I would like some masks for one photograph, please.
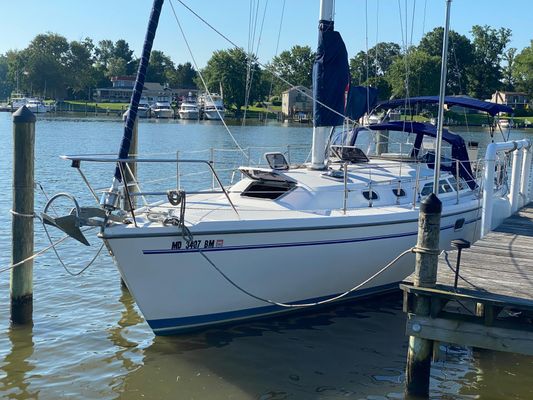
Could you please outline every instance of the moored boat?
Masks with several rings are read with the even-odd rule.
[[[189,120],[199,120],[200,110],[198,104],[195,98],[194,98],[190,92],[189,94],[182,102],[178,111],[180,119]]]
[[[220,120],[224,118],[225,114],[225,109],[221,95],[215,94],[211,94],[205,96],[203,104],[203,114],[205,119],[210,120]]]
[[[117,165],[112,186],[102,197],[100,209],[80,209],[77,224],[101,225],[100,236],[112,254],[122,277],[155,334],[169,334],[232,321],[280,313],[323,302],[335,301],[391,290],[414,269],[412,249],[416,241],[420,202],[434,191],[442,202],[440,248],[447,248],[452,239],[476,240],[479,235],[481,219],[480,183],[473,172],[464,140],[459,136],[428,124],[404,121],[390,121],[338,130],[331,127],[343,125],[347,84],[350,80],[346,49],[339,34],[333,28],[333,0],[322,0],[319,41],[313,76],[322,82],[314,82],[315,94],[313,149],[311,163],[293,166],[280,151],[265,153],[265,165],[241,166],[242,179],[230,186],[223,185],[210,161],[178,158],[159,159],[127,158],[141,92],[134,91],[119,157],[65,156],[79,168],[87,162],[109,162]],[[195,165],[211,172],[218,189],[202,191],[171,188],[160,192],[149,191],[132,193],[125,181],[124,166],[126,162]],[[152,43],[147,39],[135,87],[142,87]],[[132,206],[131,196],[156,196],[157,200],[136,209]],[[489,178],[492,196],[506,196],[506,185]],[[155,0],[151,23],[159,17],[163,0]],[[444,144],[441,158],[434,150],[440,135]],[[125,201],[134,211],[121,210],[120,200]],[[46,216],[47,221],[60,227],[60,221]]]
[[[28,109],[34,113],[47,113],[50,109],[51,108],[42,101],[42,100],[35,98],[28,98],[26,104],[25,104]]]
[[[167,119],[170,118],[174,118],[175,114],[170,102],[166,101],[156,101],[152,106],[150,111],[152,115],[156,118],[163,118]]]

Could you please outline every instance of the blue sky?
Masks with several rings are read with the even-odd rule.
[[[136,55],[140,54],[149,12],[151,8],[151,0],[27,0],[23,3],[1,0],[2,25],[0,43],[0,53],[13,49],[23,49],[36,34],[49,31],[64,35],[70,40],[78,40],[88,36],[97,42],[103,39],[126,39]],[[405,29],[406,14],[404,6],[407,2],[408,38],[413,31],[413,43],[417,44],[423,33],[443,24],[445,0],[336,0],[336,27],[343,35],[350,57],[366,47],[365,34],[365,9],[368,16],[368,46],[372,47],[377,41],[393,41],[401,44]],[[249,16],[250,3],[260,4],[258,27],[266,4],[266,16],[258,54],[261,62],[268,62],[275,53],[283,0],[182,0],[218,29],[244,48],[248,48]],[[531,21],[533,14],[533,0],[452,0],[451,28],[468,36],[472,25],[477,24],[511,28],[513,32],[511,46],[519,49],[528,46],[533,36]],[[204,66],[213,51],[231,46],[207,27],[175,0],[166,0],[155,41],[154,48],[166,52],[177,64],[191,60],[176,23],[169,2],[172,1],[200,67]],[[285,0],[285,14],[281,32],[279,51],[285,50],[296,44],[309,45],[315,49],[319,0]],[[400,24],[399,2],[402,9],[403,30]],[[415,21],[412,28],[413,8]]]

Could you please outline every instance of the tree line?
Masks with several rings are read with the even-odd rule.
[[[92,88],[111,86],[109,77],[135,74],[138,63],[126,40],[103,40],[95,44],[90,38],[70,42],[62,36],[54,33],[38,34],[25,49],[9,51],[0,57],[0,98],[6,98],[17,86],[21,91],[54,98],[90,99]],[[519,52],[516,48],[508,47],[512,34],[510,29],[476,25],[472,27],[470,38],[453,31],[449,34],[447,95],[464,94],[486,100],[495,90],[522,91],[533,97],[533,42]],[[315,54],[309,46],[296,45],[276,56],[267,65],[260,65],[257,59],[240,48],[215,51],[201,72],[209,91],[218,92],[222,88],[226,104],[237,107],[278,97],[293,84],[311,87],[313,62]],[[394,42],[381,42],[366,51],[360,51],[350,59],[352,84],[378,87],[380,99],[437,94],[439,90],[443,27],[438,27],[424,35],[418,45],[404,48]],[[158,50],[153,50],[146,80],[181,88],[203,88],[203,82],[189,62],[176,65],[169,56]]]
[[[139,61],[134,55],[127,42],[122,39],[115,41],[103,40],[95,44],[91,38],[70,42],[64,37],[55,33],[38,34],[24,50],[11,50],[0,56],[0,98],[7,98],[15,90],[44,97],[58,99],[90,99],[94,88],[111,86],[110,78],[114,76],[131,75],[136,73]],[[151,54],[146,81],[165,83],[174,87],[195,88],[196,70],[188,63],[175,65],[169,56],[155,49]]]

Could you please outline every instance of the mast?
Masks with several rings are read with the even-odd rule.
[[[119,159],[124,159],[128,157],[133,133],[133,129],[137,116],[138,107],[145,81],[145,78],[155,34],[157,29],[162,7],[164,0],[154,0],[149,20],[141,57],[134,87],[131,98],[126,120],[124,126],[124,132],[118,156]],[[119,196],[118,189],[122,179],[119,166],[117,165],[111,187],[108,192],[104,192],[101,199],[100,204],[103,208],[111,210],[115,209],[118,203]]]
[[[315,169],[319,170],[324,169],[326,139],[328,135],[330,127],[318,126],[313,125],[312,155],[311,162],[311,169]],[[319,32],[330,30],[333,30],[334,6],[334,0],[320,0]],[[313,81],[313,85],[317,84]]]
[[[445,92],[446,88],[448,44],[450,16],[451,0],[446,0],[446,20],[443,38],[442,61],[441,69],[440,86],[439,98],[438,119],[437,129],[436,148],[434,172],[433,193],[438,195],[439,191],[438,189],[439,185],[441,160],[442,147],[443,124]]]

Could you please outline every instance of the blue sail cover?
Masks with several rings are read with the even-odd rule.
[[[508,106],[476,99],[469,97],[446,96],[443,103],[450,106],[458,106],[483,111],[493,116],[501,112],[510,113],[514,112],[512,108]],[[439,104],[439,96],[421,96],[419,97],[415,97],[404,99],[396,99],[382,102],[378,104],[378,108],[390,109],[405,106],[412,106],[416,104]]]
[[[372,111],[376,104],[378,95],[378,90],[374,88],[362,86],[350,86],[347,99],[345,116],[353,120],[357,120],[362,117],[366,113]]]
[[[313,96],[315,100],[313,108],[314,124],[315,127],[327,126],[336,126],[342,124],[345,105],[345,98],[344,93],[350,81],[350,77],[347,50],[339,33],[334,30],[334,25],[333,21],[320,21],[319,26],[319,35],[317,51],[313,67]],[[325,107],[322,104],[336,111],[336,113]]]
[[[391,131],[412,133],[417,135],[413,147],[413,156],[416,157],[422,146],[423,138],[425,136],[437,138],[437,128],[432,124],[407,121],[391,121],[389,122],[354,128],[348,135],[345,143],[350,146],[354,146],[356,142],[359,132],[366,130],[381,131]],[[459,161],[459,176],[463,178],[471,189],[476,189],[476,184],[473,175],[464,139],[460,136],[451,132],[444,128],[442,134],[442,139],[451,145],[452,151],[452,158]],[[457,171],[454,162],[451,168],[441,165],[441,170],[448,170],[455,176]]]

